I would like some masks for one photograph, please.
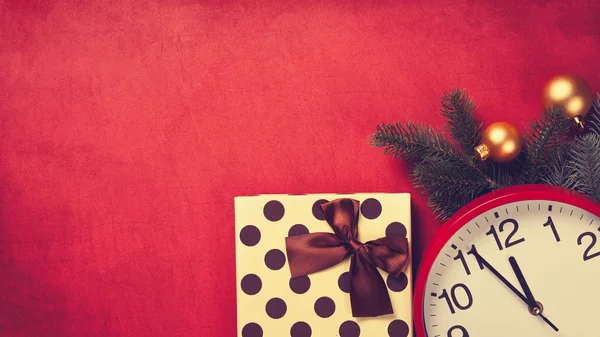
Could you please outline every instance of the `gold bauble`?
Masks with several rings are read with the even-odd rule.
[[[520,153],[523,145],[522,138],[519,132],[515,126],[506,122],[496,122],[487,127],[482,135],[481,144],[476,147],[475,151],[480,160],[485,160],[489,158],[494,161],[500,163],[506,163],[511,161],[517,157]]]
[[[581,77],[573,74],[564,74],[555,76],[547,82],[543,89],[542,102],[545,108],[553,108],[557,107],[562,108],[566,117],[574,119],[579,127],[583,127],[583,119],[590,111],[593,101],[593,97],[592,90],[588,83]]]

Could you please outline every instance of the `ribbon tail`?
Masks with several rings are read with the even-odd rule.
[[[358,251],[352,256],[350,269],[351,281],[350,298],[353,317],[374,317],[393,313],[393,310],[385,282],[376,268],[361,251]]]

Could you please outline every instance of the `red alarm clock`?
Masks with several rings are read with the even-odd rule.
[[[520,185],[491,192],[471,202],[455,214],[440,228],[423,256],[415,285],[414,306],[416,337],[560,337],[600,336],[598,317],[600,298],[600,204],[571,190],[545,185]]]

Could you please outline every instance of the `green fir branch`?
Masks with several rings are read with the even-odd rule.
[[[569,184],[573,185],[575,190],[590,196],[600,201],[600,153],[599,149],[600,139],[600,135],[593,133],[588,133],[575,138],[571,148],[570,155],[571,159],[568,165],[573,172]]]
[[[444,221],[455,212],[472,200],[490,190],[491,188],[487,178],[471,168],[456,168],[451,165],[444,165],[444,163],[432,158],[434,160],[426,160],[415,166],[411,177],[415,187],[422,189],[428,197],[428,206],[432,208],[435,214]]]
[[[472,154],[476,146],[480,144],[482,133],[482,124],[475,115],[476,109],[468,95],[464,90],[454,89],[451,93],[445,92],[442,97],[441,102],[442,105],[441,114],[446,120],[449,132],[463,150],[465,154]]]
[[[572,143],[564,143],[555,149],[557,151],[556,155],[551,157],[547,163],[547,168],[545,176],[540,180],[544,184],[573,189],[577,188],[578,184],[577,180],[573,179],[575,171],[570,163],[571,159],[571,151]]]
[[[475,147],[481,144],[482,132],[482,123],[476,115],[476,108],[471,99],[465,90],[455,89],[453,91],[444,93],[441,100],[442,107],[441,114],[446,120],[447,126],[447,130],[460,147],[465,154],[468,155],[472,162],[479,162],[474,155],[474,151]],[[481,170],[493,181],[497,182],[498,186],[510,186],[515,184],[516,179],[511,173],[510,167],[489,160],[479,166]]]
[[[409,161],[418,162],[431,157],[445,158],[449,162],[460,162],[461,155],[444,135],[431,128],[417,123],[407,122],[405,126],[400,123],[384,123],[377,126],[377,132],[372,136],[371,141],[372,146],[384,148],[384,155],[390,155]]]
[[[411,122],[407,122],[405,126],[400,123],[382,124],[377,126],[377,132],[371,136],[371,145],[377,147],[384,147],[384,155],[390,155],[404,159],[412,162],[418,164],[426,160],[439,160],[444,165],[451,165],[452,169],[463,170],[468,170],[473,172],[488,182],[490,188],[495,189],[503,187],[486,175],[469,156],[464,155],[459,151],[455,147],[448,139],[445,135],[429,127]]]
[[[585,120],[587,130],[590,132],[600,135],[600,94],[597,94],[597,99],[593,102],[593,107],[588,115]]]
[[[377,125],[377,132],[371,137],[371,146],[384,147],[384,154],[404,159],[414,164],[412,179],[414,186],[421,189],[428,195],[428,204],[436,215],[445,220],[461,207],[470,201],[486,192],[503,187],[489,177],[470,156],[463,154],[443,133],[423,125],[409,122],[404,125],[400,123]]]
[[[431,209],[435,216],[435,218],[440,219],[443,223],[447,220],[455,213],[467,203],[459,201],[452,196],[447,194],[441,190],[433,194],[428,195],[427,206]]]
[[[516,176],[520,171],[517,167],[517,165],[505,164],[500,164],[493,161],[487,160],[485,164],[486,165],[485,170],[486,173],[492,180],[497,182],[499,186],[506,187],[514,185],[518,182]]]
[[[457,171],[452,165],[446,165],[435,160],[428,160],[414,166],[413,174],[414,181],[416,187],[429,191],[433,191],[438,186],[445,186],[448,193],[453,194],[467,194],[470,198],[479,195],[482,191],[490,189],[489,181],[475,171],[469,169]]]
[[[543,181],[548,169],[547,163],[556,160],[557,150],[560,145],[566,141],[565,136],[571,124],[571,120],[565,117],[561,109],[547,109],[542,112],[540,119],[533,122],[528,131],[524,136],[524,151],[526,154],[526,161],[524,165],[522,176],[522,183],[539,183]]]
[[[564,187],[586,194],[600,201],[600,95],[598,95],[592,109],[586,118],[586,130],[573,138],[568,136],[572,120],[564,116],[562,109],[548,109],[541,112],[540,118],[532,123],[523,138],[524,142],[523,153],[511,163],[507,164],[476,160],[473,151],[480,142],[482,135],[482,125],[476,117],[473,103],[465,91],[455,90],[443,94],[441,99],[442,107],[441,112],[447,123],[446,131],[451,136],[419,123],[384,123],[379,125],[370,140],[372,146],[383,148],[384,154],[403,159],[414,165],[411,177],[413,184],[427,195],[427,203],[437,217],[445,221],[472,200],[493,190],[517,184],[539,183]]]

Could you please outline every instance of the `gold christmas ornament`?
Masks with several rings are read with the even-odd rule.
[[[500,163],[506,163],[511,161],[517,157],[520,153],[523,145],[522,138],[516,127],[510,123],[504,122],[496,122],[487,127],[482,135],[481,144],[474,148],[476,155],[481,160],[485,160],[489,158],[494,161]]]
[[[587,82],[582,78],[573,74],[563,74],[555,76],[547,82],[543,89],[542,101],[545,108],[550,108],[559,107],[563,109],[566,117],[572,118],[579,128],[584,128],[584,123],[583,119],[589,112],[593,102],[593,96],[591,88]]]

